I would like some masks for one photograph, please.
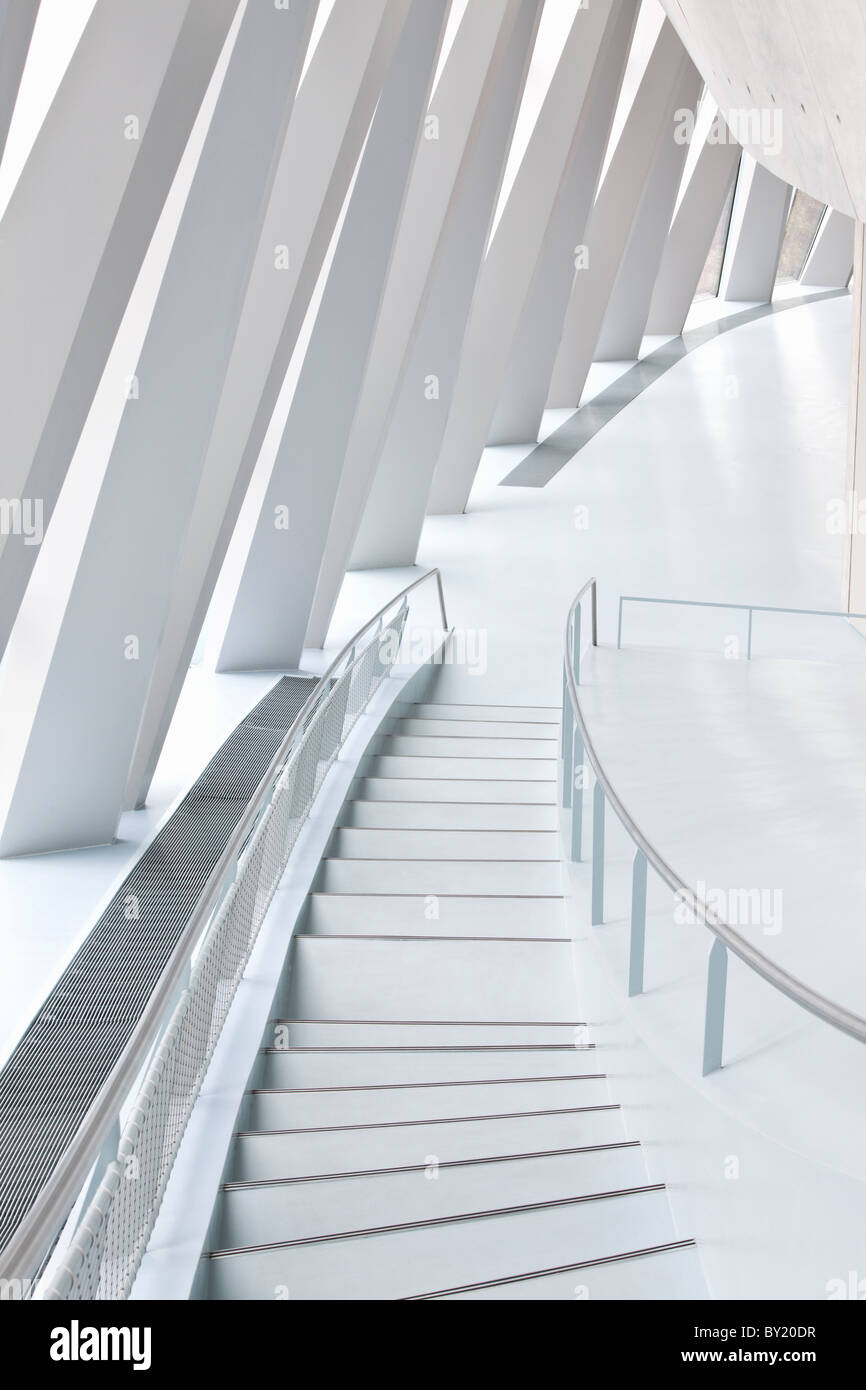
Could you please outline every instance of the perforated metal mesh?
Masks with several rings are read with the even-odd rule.
[[[178,1147],[233,997],[269,905],[321,784],[355,722],[397,659],[407,614],[405,602],[395,619],[348,666],[323,695],[291,753],[240,859],[237,875],[215,915],[199,950],[188,986],[175,1009],[122,1134],[116,1160],[110,1164],[66,1254],[64,1267],[43,1283],[40,1294],[47,1299],[122,1299],[128,1295],[152,1230]]]

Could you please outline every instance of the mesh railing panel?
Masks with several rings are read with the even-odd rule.
[[[320,786],[367,703],[398,658],[408,611],[405,601],[398,613],[323,694],[274,785],[271,799],[255,826],[238,861],[236,877],[218,907],[199,948],[188,986],[177,1003],[121,1135],[116,1160],[109,1165],[64,1257],[63,1266],[39,1287],[41,1296],[49,1300],[126,1299],[146,1249],[180,1143],[226,1017],[266,913]]]

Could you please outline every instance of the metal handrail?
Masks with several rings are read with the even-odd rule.
[[[327,696],[334,673],[392,609],[428,580],[436,580],[443,631],[449,632],[440,570],[432,569],[404,588],[359,629],[329,665],[291,725],[243,815],[205,883],[197,903],[148,1002],[120,1057],[100,1088],[83,1121],[30,1210],[0,1254],[0,1278],[30,1277],[40,1267],[67,1219],[120,1112],[167,1021],[168,1010],[176,998],[186,970],[222,896],[227,874],[233,869],[261,815],[295,741],[315,708]]]
[[[757,612],[782,614],[798,616],[842,618],[866,621],[866,614],[839,610],[823,610],[755,604],[732,603],[717,601],[651,597],[632,595],[621,595],[619,602],[617,649],[622,649],[623,610],[626,603],[642,603],[656,605],[709,608],[748,612],[749,617],[746,660],[752,660],[753,615]]]
[[[577,765],[577,750],[581,752],[581,761],[590,765],[607,799],[638,850],[662,879],[709,929],[720,942],[767,982],[805,1010],[861,1042],[866,1042],[866,1019],[829,999],[777,964],[712,911],[659,852],[642,831],[620,798],[602,764],[580,705],[580,616],[582,602],[588,592],[592,594],[593,626],[591,645],[597,647],[597,581],[592,577],[580,590],[569,611],[566,632],[565,688],[574,725],[574,748],[566,763],[570,780],[572,768]],[[724,1013],[724,980],[722,976],[721,1008]],[[705,1049],[705,1073],[717,1067],[708,1065]],[[716,1040],[720,1055],[721,1033]]]

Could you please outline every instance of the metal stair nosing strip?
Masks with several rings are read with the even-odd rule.
[[[451,943],[478,942],[536,944],[571,944],[571,937],[529,937],[488,935],[484,936],[406,935],[398,933],[322,933],[303,931],[294,933],[294,939],[321,941],[396,941],[406,944],[440,942]]]
[[[406,1164],[372,1169],[351,1170],[283,1177],[229,1181],[221,1185],[221,1191],[226,1192],[254,1190],[308,1183],[424,1172],[428,1170],[429,1164]],[[537,1159],[563,1157],[641,1147],[639,1140],[621,1140],[592,1145],[586,1145],[545,1150],[447,1160],[440,1160],[437,1165],[439,1169],[448,1169],[516,1162]]]
[[[206,1252],[204,1258],[215,1260],[285,1249],[299,1248],[324,1243],[442,1227],[444,1226],[532,1213],[588,1203],[665,1191],[665,1183],[654,1183],[637,1186],[508,1206],[336,1232]]]
[[[503,725],[512,724],[535,725],[554,728],[559,727],[559,721],[519,719],[515,720],[499,719],[481,719],[473,717],[461,719],[450,716],[439,716],[415,714],[403,717],[410,719],[414,722],[485,723]],[[494,734],[487,737],[496,737]]]
[[[457,858],[442,856],[433,856],[421,857],[414,854],[408,857],[398,856],[352,856],[348,855],[326,856],[321,862],[326,865],[330,863],[359,863],[367,865],[400,863],[479,864],[483,865],[504,864],[560,864],[561,860],[557,858],[515,860],[514,858],[499,859]]]
[[[280,1017],[271,1021],[276,1026],[295,1025],[360,1026],[381,1026],[402,1027],[406,1026],[435,1027],[478,1027],[583,1028],[588,1026],[585,1020],[573,1021],[499,1020],[416,1019],[412,1020],[392,1019],[339,1019],[317,1018],[290,1018]]]
[[[352,1053],[421,1053],[488,1052],[561,1051],[584,1051],[597,1049],[596,1043],[536,1043],[514,1043],[507,1044],[392,1045],[375,1046],[371,1045],[268,1047],[261,1050],[266,1054],[281,1055],[285,1054]]]
[[[562,1107],[529,1111],[377,1122],[336,1125],[237,1131],[236,1138],[264,1138],[303,1134],[349,1132],[493,1121],[563,1115],[607,1112],[620,1110],[621,1106],[615,1102],[610,1104],[573,1107]]]
[[[607,1256],[598,1257],[538,1270],[471,1283],[421,1294],[410,1295],[399,1301],[420,1301],[451,1296],[510,1285],[622,1262],[675,1251],[696,1248],[696,1242],[692,1237]]]
[[[253,1089],[247,1093],[253,1095],[293,1095],[392,1091],[500,1085],[531,1085],[558,1082],[601,1080],[608,1079],[605,1073],[528,1077],[412,1082],[380,1084],[306,1087],[262,1087]]]

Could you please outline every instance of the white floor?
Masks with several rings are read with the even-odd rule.
[[[465,517],[428,517],[418,561],[443,568],[452,624],[486,635],[490,686],[484,698],[496,699],[499,686],[514,700],[550,704],[559,700],[564,623],[573,594],[590,575],[599,578],[600,641],[614,643],[620,593],[839,609],[841,588],[842,539],[827,532],[827,502],[843,496],[851,303],[845,298],[793,309],[737,329],[691,354],[631,404],[543,489],[498,488],[498,482],[529,449],[508,447],[487,450]],[[349,575],[343,592],[347,606],[375,579],[370,575]],[[383,590],[401,576],[392,570],[378,578]]]

